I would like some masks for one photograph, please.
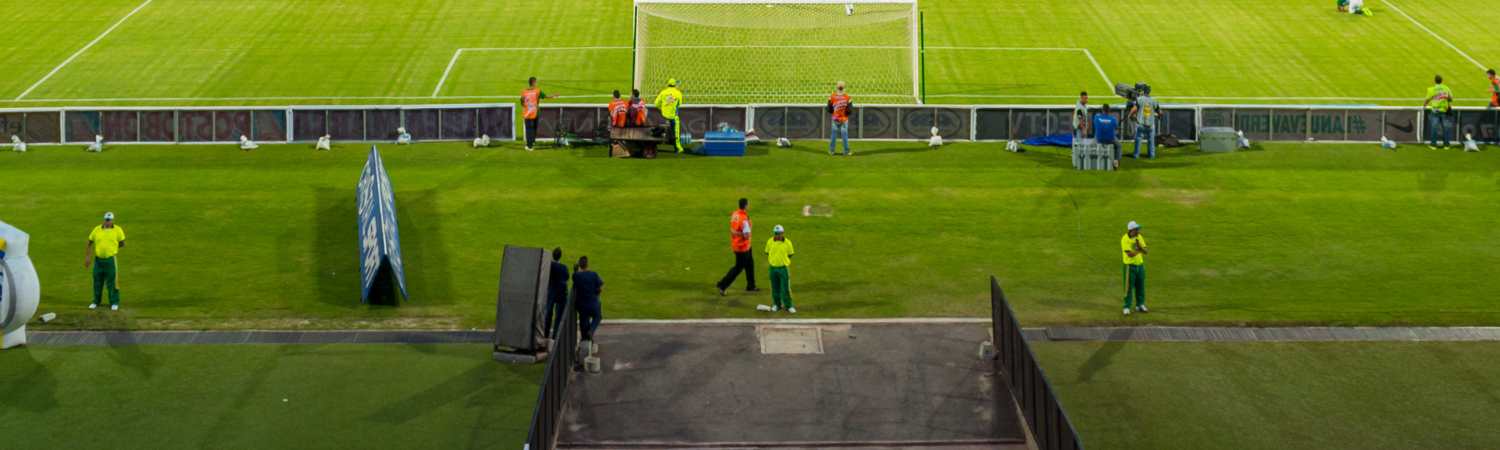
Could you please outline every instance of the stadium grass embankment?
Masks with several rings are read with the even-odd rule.
[[[308,449],[381,448],[516,448],[524,442],[544,366],[502,365],[490,360],[488,346],[482,345],[309,345],[34,347],[0,351],[0,432],[6,433],[6,449],[75,448],[155,449],[164,448],[291,448]]]
[[[482,328],[491,326],[502,245],[562,246],[568,262],[587,254],[606,280],[606,318],[749,318],[766,298],[737,291],[721,299],[712,286],[732,262],[724,226],[737,198],[748,197],[758,230],[782,223],[799,247],[793,281],[800,317],[988,317],[983,281],[998,274],[1026,324],[1495,325],[1500,313],[1490,300],[1500,281],[1482,269],[1500,264],[1500,233],[1493,228],[1500,162],[1491,155],[1410,147],[1391,153],[1372,145],[1268,144],[1253,151],[1216,155],[1169,149],[1157,161],[1126,161],[1120,173],[1072,172],[1064,149],[1037,149],[1021,154],[1001,152],[999,144],[958,144],[932,152],[915,143],[865,143],[854,158],[830,158],[819,142],[804,142],[790,150],[755,148],[746,159],[678,158],[623,161],[603,158],[603,149],[521,152],[513,146],[478,151],[456,143],[383,148],[395,188],[411,301],[398,308],[360,306],[353,184],[369,147],[350,144],[322,154],[304,146],[267,146],[251,154],[224,147],[115,146],[98,155],[72,147],[44,147],[25,154],[0,153],[0,176],[19,193],[0,205],[0,217],[32,233],[32,254],[44,284],[42,307],[61,315],[49,328],[115,329],[324,328]],[[115,211],[131,239],[121,258],[124,312],[88,312],[90,281],[81,254],[87,232],[105,210]],[[1121,319],[1118,240],[1128,220],[1142,221],[1153,250],[1148,263],[1148,292],[1156,313]],[[806,204],[828,215],[802,216]]]
[[[1217,448],[1256,449],[1313,448],[1325,449],[1432,448],[1486,449],[1500,447],[1500,418],[1491,412],[1500,406],[1500,377],[1494,369],[1500,346],[1484,343],[1110,343],[1040,343],[1032,344],[1069,415],[1090,449],[1184,449]]]

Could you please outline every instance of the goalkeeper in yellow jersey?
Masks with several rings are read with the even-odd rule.
[[[677,88],[678,83],[676,79],[668,79],[667,87],[662,90],[655,99],[654,104],[667,122],[668,133],[677,153],[683,153],[683,148],[681,142],[681,126],[678,113],[683,101],[683,92]]]

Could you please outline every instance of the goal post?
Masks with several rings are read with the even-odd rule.
[[[921,26],[917,0],[634,0],[633,61],[633,84],[645,93],[662,87],[668,79],[679,79],[688,98],[699,98],[704,103],[804,103],[824,100],[837,81],[845,81],[852,94],[868,103],[920,103],[921,91]]]

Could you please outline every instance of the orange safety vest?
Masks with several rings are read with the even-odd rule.
[[[740,234],[750,223],[747,212],[741,208],[732,213],[730,220],[731,238],[731,247],[734,252],[745,252],[750,251],[751,246],[750,237]]]
[[[643,99],[637,99],[629,106],[633,113],[632,121],[632,125],[637,126],[645,126],[647,121],[648,114],[647,107]]]
[[[528,120],[532,119],[536,119],[538,115],[539,103],[543,95],[539,88],[528,88],[523,91],[521,96],[523,111],[523,118]]]
[[[626,126],[628,112],[629,106],[626,100],[616,98],[611,101],[608,106],[610,121],[612,127],[621,128]]]
[[[850,96],[846,94],[835,93],[831,95],[829,103],[832,107],[832,117],[835,122],[842,123],[847,123],[849,119]]]

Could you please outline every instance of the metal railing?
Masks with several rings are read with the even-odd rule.
[[[1044,373],[1024,337],[1020,325],[1003,292],[997,278],[991,277],[992,326],[995,352],[993,361],[996,369],[1005,375],[1010,390],[1020,407],[1039,450],[1081,450],[1083,446],[1081,439],[1063,409]]]
[[[550,349],[550,354],[534,411],[525,447],[529,450],[553,450],[556,446],[558,432],[567,399],[567,392],[577,360],[579,341],[579,328],[573,295],[569,295],[554,339]]]
[[[111,144],[213,144],[236,143],[242,135],[258,142],[312,142],[325,135],[339,142],[364,142],[395,141],[398,128],[405,128],[416,141],[470,140],[484,134],[501,141],[514,140],[514,104],[496,104],[231,106],[221,107],[77,107],[0,109],[0,138],[8,142],[8,136],[15,135],[31,145],[92,143],[96,134]]]

